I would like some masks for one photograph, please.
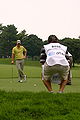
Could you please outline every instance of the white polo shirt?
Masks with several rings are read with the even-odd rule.
[[[52,66],[58,64],[65,66],[69,66],[69,64],[65,56],[67,48],[67,47],[59,43],[49,43],[51,44],[44,45],[45,50],[47,57],[46,61],[49,66]]]

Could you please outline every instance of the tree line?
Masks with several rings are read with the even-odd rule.
[[[16,42],[19,38],[21,41],[23,46],[27,49],[28,53],[28,56],[32,58],[32,59],[36,58],[34,59],[38,59],[40,55],[40,51],[43,45],[46,44],[47,44],[47,40],[43,40],[37,36],[33,34],[28,35],[28,33],[26,33],[26,30],[22,30],[21,32],[18,32],[17,28],[13,25],[15,24],[11,25],[3,26],[4,25],[0,24],[0,58],[5,57],[11,57],[12,48],[16,45]],[[63,38],[65,39],[60,39],[59,42],[68,47],[68,51],[72,54],[74,62],[75,63],[80,63],[80,38],[74,39],[76,38],[71,39],[73,38]]]

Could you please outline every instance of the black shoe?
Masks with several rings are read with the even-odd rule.
[[[73,85],[71,83],[67,83],[66,85]]]

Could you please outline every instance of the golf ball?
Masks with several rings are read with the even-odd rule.
[[[36,87],[36,84],[34,84],[34,87]]]

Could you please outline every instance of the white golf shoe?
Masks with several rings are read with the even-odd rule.
[[[26,81],[27,76],[25,74],[24,77],[24,81]]]

